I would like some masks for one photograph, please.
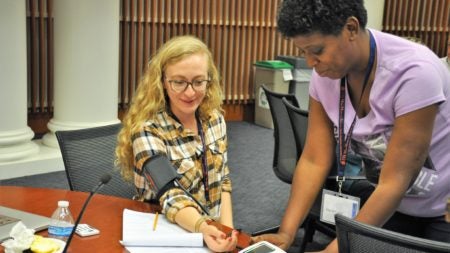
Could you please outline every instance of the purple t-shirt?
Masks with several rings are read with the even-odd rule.
[[[405,214],[422,217],[431,217],[440,216],[445,213],[445,206],[450,193],[450,72],[438,57],[425,46],[382,32],[370,30],[375,38],[377,50],[377,61],[375,78],[371,89],[369,101],[371,110],[365,117],[357,119],[352,136],[351,149],[362,157],[364,169],[369,180],[376,183],[379,175],[392,131],[395,118],[405,114],[433,104],[439,104],[439,108],[436,118],[428,158],[414,184],[407,192],[397,210]],[[313,71],[310,87],[310,96],[321,103],[335,127],[335,136],[337,136],[337,130],[339,114],[339,94],[340,81],[322,77]],[[347,134],[355,113],[347,91],[345,105],[345,125],[344,133]]]

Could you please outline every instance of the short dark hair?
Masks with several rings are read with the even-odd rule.
[[[284,37],[294,37],[300,35],[305,35],[318,32],[324,35],[338,35],[342,30],[348,18],[354,16],[359,22],[361,28],[365,29],[367,22],[367,12],[364,6],[363,0],[283,0],[278,11],[277,23],[278,29]]]

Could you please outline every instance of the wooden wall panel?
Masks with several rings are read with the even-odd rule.
[[[450,13],[449,14],[450,0],[385,0],[385,6],[383,22],[383,31],[401,36],[410,38],[426,45],[439,56],[442,57],[447,55],[447,39],[449,35]]]
[[[210,48],[222,76],[224,96],[224,101],[228,108],[233,108],[233,115],[242,112],[235,106],[247,106],[253,104],[253,63],[260,60],[274,59],[278,55],[297,55],[298,53],[292,43],[279,35],[276,30],[276,13],[280,0],[121,0],[120,4],[119,73],[119,108],[126,109],[149,59],[161,44],[176,35],[191,34],[200,37]],[[26,0],[27,8],[28,84],[28,92],[29,124],[35,132],[45,132],[48,120],[52,117],[53,107],[53,22],[52,8],[53,0]],[[441,57],[446,55],[449,26],[449,0],[385,0],[383,31],[406,37],[414,37],[419,39]]]
[[[30,114],[51,113],[53,102],[53,22],[52,7],[53,5],[51,0],[30,0],[26,2],[27,23],[27,44],[28,50],[27,54],[28,70],[28,108]]]
[[[276,30],[276,11],[278,7],[279,0],[249,0],[245,1],[235,0],[193,0],[189,1],[175,0],[122,0],[121,27],[123,33],[121,37],[120,76],[124,76],[120,80],[120,105],[125,109],[138,83],[143,70],[150,58],[161,45],[173,36],[189,34],[194,35],[205,41],[211,50],[222,77],[223,82],[224,102],[228,104],[246,104],[253,101],[253,65],[254,61],[274,59],[278,55],[295,54],[297,51],[291,42],[280,40]],[[280,42],[284,46],[279,46]]]

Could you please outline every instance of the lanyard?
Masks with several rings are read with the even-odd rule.
[[[202,159],[202,170],[203,178],[202,182],[203,182],[205,193],[205,197],[208,204],[209,201],[209,186],[208,179],[209,175],[208,174],[207,155],[207,149],[205,141],[205,137],[204,134],[199,117],[197,117],[197,124],[198,132],[200,136],[202,143],[203,152]]]
[[[339,114],[339,133],[338,131],[339,152],[338,175],[335,179],[338,181],[339,189],[339,193],[341,193],[342,184],[345,180],[344,174],[345,168],[347,164],[347,156],[351,138],[356,121],[357,112],[359,108],[363,94],[367,85],[370,74],[373,67],[375,55],[376,45],[375,41],[370,31],[369,30],[370,44],[370,50],[369,61],[365,72],[365,76],[362,90],[357,106],[354,118],[347,134],[345,137],[344,130],[345,108],[345,104],[346,82],[347,77],[342,78],[340,84]]]

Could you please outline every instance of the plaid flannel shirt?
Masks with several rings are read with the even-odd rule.
[[[140,132],[132,136],[133,151],[135,159],[134,181],[139,193],[139,200],[148,201],[155,198],[156,194],[151,184],[144,176],[142,168],[145,162],[152,157],[158,155],[165,155],[176,169],[181,176],[180,183],[204,206],[208,209],[212,218],[220,218],[221,195],[223,191],[228,192],[232,190],[227,161],[227,141],[225,121],[223,115],[216,111],[211,114],[208,119],[201,122],[202,128],[204,133],[207,159],[209,194],[208,204],[205,197],[205,188],[203,184],[202,157],[204,152],[201,137],[190,130],[185,128],[169,113],[163,111],[158,113],[156,119],[146,122]],[[174,188],[162,195],[159,201],[168,220],[174,222],[175,216],[180,209],[191,206],[202,212],[201,208],[180,189]]]

